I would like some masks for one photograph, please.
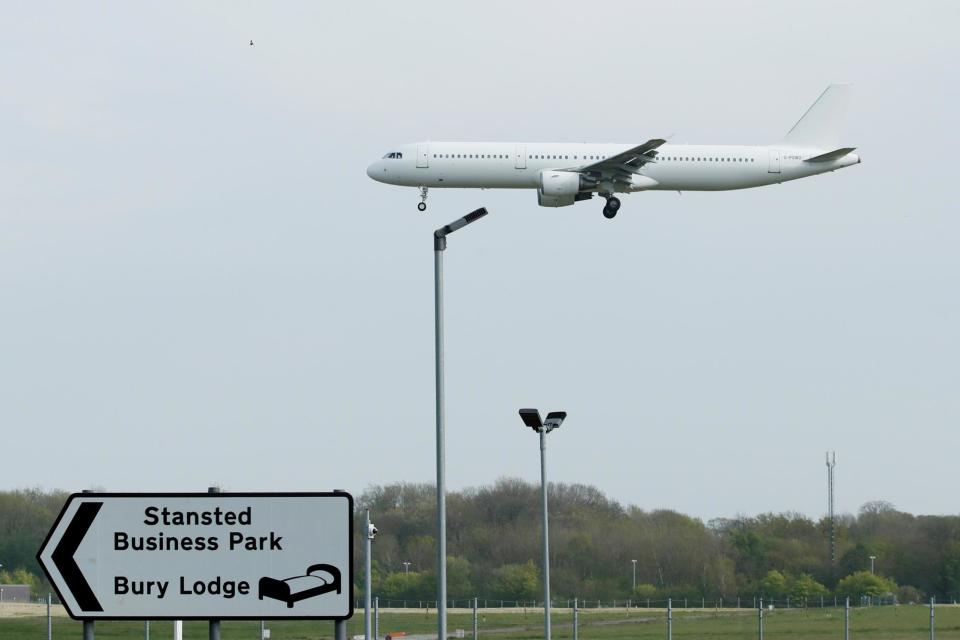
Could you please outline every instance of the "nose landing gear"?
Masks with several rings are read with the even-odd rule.
[[[428,194],[428,187],[420,187],[420,194],[421,202],[417,205],[418,211],[422,212],[426,211],[427,206],[426,201]]]
[[[606,202],[606,204],[603,211],[604,218],[611,219],[615,217],[621,205],[620,200],[613,196],[608,196]]]

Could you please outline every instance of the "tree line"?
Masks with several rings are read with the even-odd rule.
[[[906,603],[935,595],[940,601],[960,600],[960,516],[914,516],[881,501],[864,504],[856,515],[844,514],[836,519],[836,562],[830,563],[828,521],[789,512],[702,520],[669,510],[648,511],[611,500],[596,488],[577,484],[552,483],[549,488],[551,564],[551,589],[555,597],[606,600],[682,598],[732,601],[737,597],[792,598],[797,601],[831,595],[858,597],[894,595]],[[541,596],[541,534],[539,485],[508,478],[487,486],[452,492],[447,497],[448,541],[448,593],[451,598],[479,597],[510,600],[535,600]],[[372,563],[375,594],[388,599],[429,600],[435,598],[435,490],[433,485],[400,483],[373,487],[357,497],[355,504],[355,583],[362,589],[362,511],[368,507],[380,532],[373,543]],[[34,556],[68,496],[65,492],[33,489],[0,492],[0,583],[31,583],[39,592],[48,589]],[[636,563],[637,588],[633,588],[633,559]],[[870,556],[875,557],[873,574],[870,570]]]
[[[843,514],[835,519],[836,561],[830,562],[829,522],[790,512],[713,519],[708,522],[669,510],[648,511],[611,500],[594,487],[553,482],[549,486],[551,573],[551,591],[559,600],[574,597],[605,600],[685,598],[729,601],[739,597],[793,598],[795,602],[827,596],[895,596],[905,603],[933,596],[948,601],[960,598],[960,516],[913,516],[881,501],[864,504],[856,515]],[[539,486],[515,479],[501,479],[493,485],[447,494],[448,595],[452,598],[482,597],[532,601],[540,596],[541,523]],[[379,530],[372,552],[374,593],[389,599],[430,599],[435,597],[435,490],[432,485],[399,483],[371,488],[356,499],[356,549],[362,549],[361,526],[363,509],[369,508]],[[357,552],[355,577],[361,586],[363,557]],[[636,563],[636,589],[633,585],[633,559]],[[875,556],[875,570],[870,572],[870,556]]]

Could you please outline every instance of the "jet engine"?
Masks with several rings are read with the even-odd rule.
[[[549,195],[545,195],[540,191],[538,191],[538,204],[543,207],[559,207],[568,206],[574,204],[576,200],[576,194],[562,195],[557,196]]]
[[[583,192],[592,190],[596,187],[597,181],[589,176],[572,171],[543,170],[540,174],[540,187],[538,191],[538,199],[540,206],[555,207],[572,205],[577,200],[584,199]]]

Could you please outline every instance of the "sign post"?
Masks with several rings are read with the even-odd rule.
[[[214,622],[225,619],[312,619],[345,620],[353,615],[353,498],[345,492],[325,493],[242,493],[74,494],[69,498],[37,557],[71,617],[82,620],[91,633],[94,619],[198,619],[211,621],[211,638],[219,630]]]

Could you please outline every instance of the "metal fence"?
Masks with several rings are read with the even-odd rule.
[[[603,600],[599,599],[576,599],[580,609],[665,609],[672,603],[672,609],[706,609],[715,610],[738,609],[757,609],[761,596],[734,596],[725,598],[643,598]],[[845,606],[845,598],[841,596],[819,596],[805,599],[790,598],[762,598],[765,608],[836,608]],[[482,609],[543,609],[543,600],[519,600],[477,597],[478,607]],[[379,598],[379,608],[398,609],[436,609],[438,600],[413,600]],[[875,597],[851,598],[851,606],[858,607],[900,605],[894,596]],[[447,608],[469,609],[473,607],[474,598],[447,599]],[[573,609],[575,599],[551,599],[551,608]],[[355,609],[363,610],[364,602],[362,598],[355,600]]]
[[[891,606],[897,604],[894,598],[850,598],[819,597],[798,600],[794,598],[766,599],[752,596],[709,600],[704,598],[600,600],[552,599],[553,615],[570,616],[567,629],[572,622],[573,638],[577,640],[581,614],[591,611],[608,612],[625,609],[635,611],[651,610],[651,616],[643,616],[648,621],[654,621],[659,617],[664,624],[667,640],[672,640],[675,624],[683,625],[686,618],[673,616],[677,612],[690,612],[693,618],[701,618],[695,612],[699,610],[727,610],[738,617],[753,617],[756,639],[764,640],[764,618],[774,610],[813,608],[837,608],[843,611],[836,624],[842,624],[843,639],[848,640],[857,631],[851,623],[851,611],[858,608]],[[544,611],[542,600],[468,599],[449,599],[448,608],[472,613],[472,630],[457,629],[450,637],[478,640],[483,631],[480,627],[479,620],[484,610],[521,611],[536,616]],[[381,635],[380,616],[384,609],[401,610],[436,610],[436,600],[394,600],[373,598],[373,617],[372,638],[378,639],[390,637]],[[929,599],[929,640],[935,640],[935,598]],[[44,601],[47,605],[46,638],[53,640],[51,597]],[[269,637],[269,628],[262,620],[259,624],[259,637],[263,640]],[[143,621],[143,639],[150,640],[150,621]],[[275,621],[269,624],[279,632],[289,621]],[[362,600],[355,602],[356,612],[362,616],[364,610]],[[410,635],[417,640],[430,636]],[[955,605],[956,601],[939,604]]]

